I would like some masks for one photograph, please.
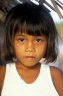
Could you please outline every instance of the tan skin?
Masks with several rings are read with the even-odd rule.
[[[40,69],[40,64],[38,64],[38,62],[43,56],[44,58],[45,51],[46,53],[47,40],[46,36],[34,36],[28,35],[23,33],[23,34],[20,33],[19,35],[18,32],[13,40],[13,44],[14,52],[17,58],[16,67],[19,74],[20,76],[21,74],[21,78],[27,83],[32,83],[37,77],[39,73]]]
[[[20,34],[21,33],[17,33],[13,39],[13,46],[14,52],[17,58],[16,67],[17,70],[19,74],[22,78],[24,81],[24,82],[29,83],[33,83],[37,78],[40,72],[41,63],[40,65],[39,63],[39,59],[40,61],[42,57],[43,58],[46,52],[47,44],[47,37],[43,35],[41,36],[34,36],[28,35],[24,33]],[[54,67],[51,67],[50,70],[51,70],[51,74],[54,85],[59,94],[59,96],[63,96],[63,75],[62,71],[61,71],[58,69]],[[3,74],[5,70],[5,65],[3,68],[1,65],[0,70],[0,74],[1,74],[0,76],[4,76],[3,77],[5,76]],[[0,77],[0,82],[2,82],[2,80]],[[0,83],[0,87],[2,84],[3,83]]]

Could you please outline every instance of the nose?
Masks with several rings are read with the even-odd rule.
[[[35,50],[35,48],[34,43],[29,41],[26,46],[26,52],[34,52]]]

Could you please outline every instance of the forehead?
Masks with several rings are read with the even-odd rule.
[[[26,33],[17,32],[15,36],[16,37],[26,37],[33,38],[38,37],[45,38],[46,40],[47,36],[43,35],[43,34],[39,36],[30,35]]]

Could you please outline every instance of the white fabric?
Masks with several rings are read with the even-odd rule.
[[[20,77],[16,69],[16,68],[15,64],[7,64],[6,67],[6,73],[3,87],[2,91],[1,96],[59,96],[54,86],[51,78],[50,69],[48,65],[42,64],[41,66],[40,73],[38,77],[35,81],[36,82],[31,83],[33,84],[28,84],[23,81]]]

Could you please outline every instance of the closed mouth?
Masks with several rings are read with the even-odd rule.
[[[26,56],[23,58],[30,59],[35,59],[35,57],[33,56]]]

